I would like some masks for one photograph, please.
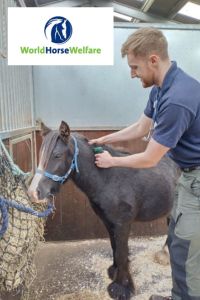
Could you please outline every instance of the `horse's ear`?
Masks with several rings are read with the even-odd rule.
[[[51,130],[51,129],[46,126],[42,121],[40,124],[41,130],[41,134],[43,137],[47,135]]]
[[[67,123],[63,121],[62,121],[60,125],[60,126],[59,130],[61,139],[62,139],[67,145],[68,141],[70,134],[70,129]]]

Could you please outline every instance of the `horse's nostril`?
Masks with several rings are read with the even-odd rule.
[[[53,195],[56,193],[56,189],[53,187],[52,189],[51,187],[50,194]]]
[[[38,198],[40,198],[40,194],[41,194],[39,189],[37,188],[36,190]]]

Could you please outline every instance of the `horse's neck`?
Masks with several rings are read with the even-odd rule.
[[[72,179],[77,186],[78,186],[91,200],[98,189],[102,180],[102,178],[99,171],[94,162],[94,156],[90,149],[89,145],[86,144],[87,142],[80,140],[78,140],[79,153],[78,158],[78,166],[79,172],[74,171],[72,175]]]

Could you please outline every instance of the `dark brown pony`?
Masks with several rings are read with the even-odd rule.
[[[58,192],[60,187],[60,182],[66,180],[70,177],[79,188],[87,195],[91,205],[95,212],[101,219],[107,228],[110,238],[113,254],[113,264],[108,268],[108,273],[113,282],[108,287],[108,292],[113,299],[124,300],[130,299],[135,289],[129,270],[128,251],[128,239],[130,231],[131,222],[135,220],[142,221],[151,221],[168,214],[172,207],[173,198],[175,186],[175,181],[177,177],[177,169],[174,163],[168,158],[162,159],[159,164],[155,167],[147,169],[117,168],[101,169],[95,166],[94,159],[93,148],[88,143],[87,139],[79,135],[72,136],[68,125],[64,122],[62,122],[58,131],[53,131],[43,126],[43,131],[42,157],[40,164],[43,174],[38,184],[37,189],[38,198],[42,199],[46,197],[50,197]],[[115,156],[121,156],[128,155],[117,151],[110,147],[103,147]]]

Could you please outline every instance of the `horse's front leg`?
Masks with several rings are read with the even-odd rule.
[[[106,220],[107,219],[102,219],[106,227],[109,234],[110,240],[111,245],[113,253],[113,263],[108,269],[108,274],[111,280],[114,280],[116,278],[117,270],[117,264],[115,259],[116,255],[116,245],[114,229],[114,225]]]
[[[114,231],[114,236],[116,248],[115,251],[115,256],[114,260],[116,264],[117,269],[116,270],[116,275],[113,282],[108,286],[108,291],[111,298],[119,300],[126,300],[130,299],[131,295],[134,294],[135,289],[134,286],[129,270],[128,251],[128,240],[130,229],[130,223],[120,225],[116,225]]]
[[[115,276],[116,276],[117,266],[115,259],[116,244],[115,241],[114,234],[114,229],[115,227],[113,223],[108,220],[105,216],[105,215],[98,205],[91,201],[91,205],[96,214],[100,217],[104,224],[109,234],[111,245],[113,253],[113,263],[108,269],[108,274],[110,278],[110,279],[114,280]]]

